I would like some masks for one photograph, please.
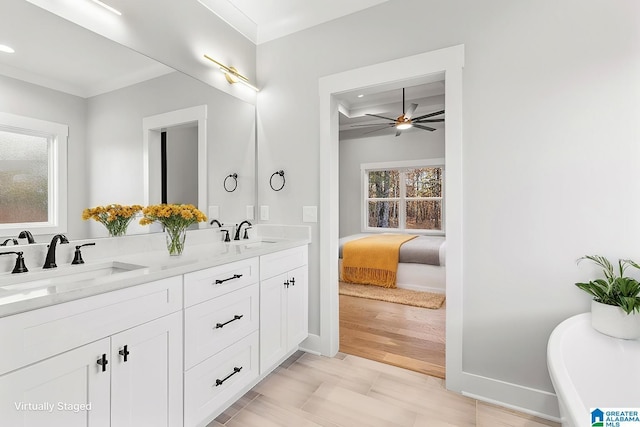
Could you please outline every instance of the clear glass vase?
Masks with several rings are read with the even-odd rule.
[[[165,228],[166,243],[168,251],[171,256],[177,256],[181,255],[184,249],[186,236],[186,228],[181,227],[179,228]]]

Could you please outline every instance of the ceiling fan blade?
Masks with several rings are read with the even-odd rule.
[[[397,128],[395,136],[397,137],[401,135],[402,131],[398,129]]]
[[[431,113],[418,117],[415,118],[414,121],[434,116],[435,116],[446,113],[445,112],[445,110],[440,110],[442,111],[438,111]]]
[[[418,124],[414,124],[414,127],[425,130],[430,131],[434,131],[437,129],[429,127],[420,125]]]
[[[395,123],[396,119],[392,118],[390,118],[373,114],[366,114],[364,115],[371,116],[384,119],[394,121]]]
[[[428,123],[443,122],[446,120],[444,119],[425,119],[421,120],[417,120],[419,121],[413,120],[413,123]]]
[[[390,126],[394,126],[394,123],[371,123],[369,124],[358,124],[350,125],[350,127],[363,127],[382,126],[386,126],[384,127]]]
[[[404,115],[406,119],[410,119],[418,106],[418,104],[412,103],[405,114]]]

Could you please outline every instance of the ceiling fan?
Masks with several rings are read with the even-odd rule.
[[[412,117],[418,106],[418,104],[412,103],[405,112],[405,90],[403,87],[402,92],[402,96],[403,114],[394,119],[374,114],[366,114],[366,115],[392,121],[390,123],[370,124],[352,125],[352,127],[363,126],[383,126],[382,128],[367,132],[364,134],[372,133],[392,127],[396,127],[396,137],[400,135],[402,131],[414,127],[428,131],[435,131],[435,128],[423,125],[425,123],[444,122],[445,118],[431,119],[432,117],[444,114],[444,110],[437,111],[414,118]]]

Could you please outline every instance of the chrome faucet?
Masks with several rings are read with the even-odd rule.
[[[249,220],[244,220],[237,226],[235,235],[234,240],[240,240],[240,233],[243,225],[246,224],[249,226],[252,226],[251,222],[247,221]],[[248,239],[248,236],[247,237]]]
[[[58,241],[62,244],[68,244],[69,242],[66,236],[62,234],[56,234],[52,239],[47,253],[45,262],[42,269],[57,268],[55,256],[55,252]]]

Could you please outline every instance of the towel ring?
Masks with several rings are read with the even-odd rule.
[[[225,179],[223,184],[224,188],[227,192],[232,192],[236,190],[238,184],[237,181],[237,177],[238,177],[237,173],[233,173],[233,174],[228,175]],[[232,189],[227,188],[227,181],[229,178],[233,178],[234,182],[234,185]]]
[[[280,170],[273,173],[270,178],[270,185],[271,189],[275,191],[279,191],[283,189],[285,185],[286,180],[285,182],[284,171],[282,170]],[[278,188],[274,188],[272,181],[274,176],[275,176],[278,175],[281,177],[282,177],[282,185]]]

